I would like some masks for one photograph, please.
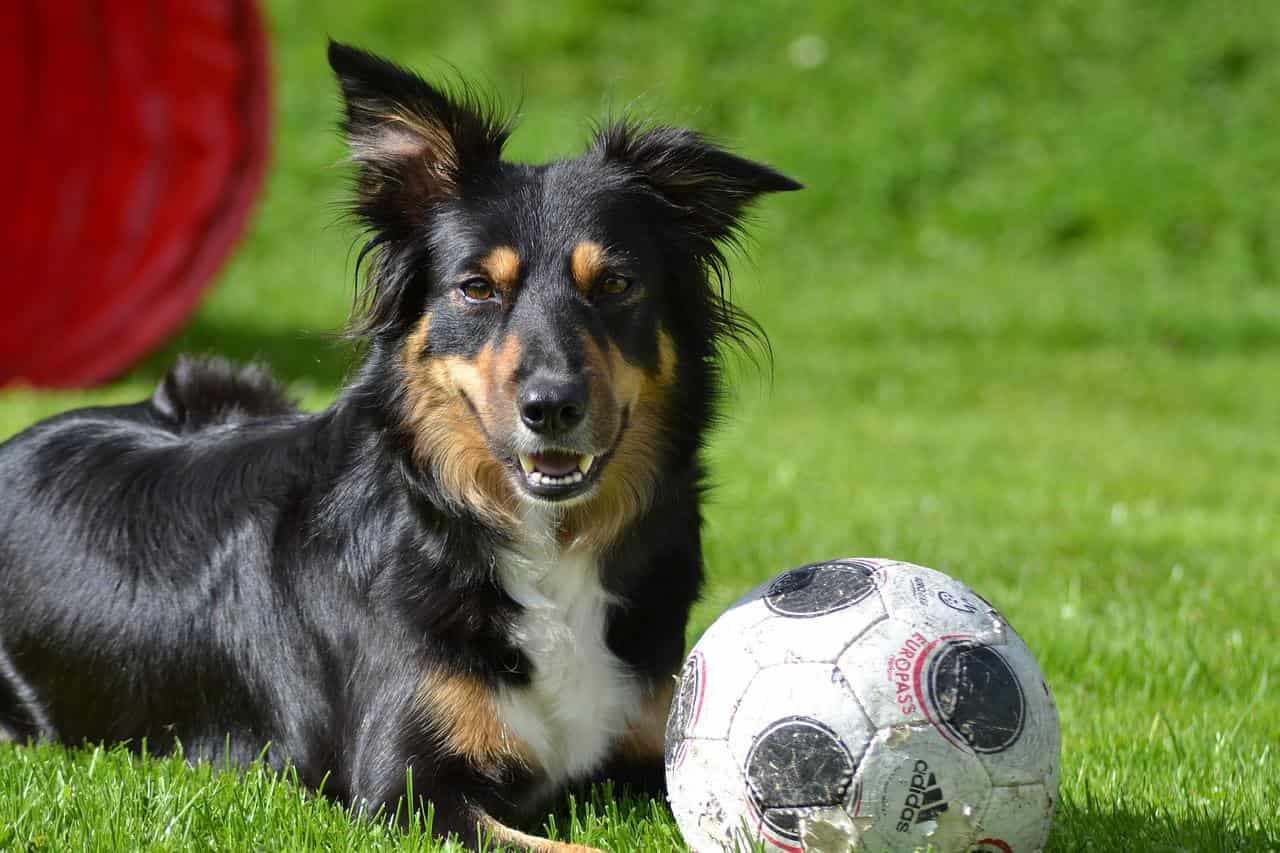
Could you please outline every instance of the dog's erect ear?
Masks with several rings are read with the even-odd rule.
[[[765,165],[734,155],[716,146],[694,131],[668,127],[641,128],[625,121],[602,129],[596,135],[596,149],[604,158],[629,166],[656,191],[685,214],[702,236],[717,242],[734,234],[747,207],[761,194],[802,189],[802,185]]]
[[[416,74],[389,61],[359,49],[329,41],[328,58],[340,84],[345,104],[344,130],[353,159],[359,164],[357,212],[375,225],[391,224],[384,220],[410,214],[434,202],[454,196],[468,177],[495,164],[511,128],[465,88],[449,94],[432,87]]]

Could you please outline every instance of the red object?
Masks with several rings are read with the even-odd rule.
[[[0,168],[5,172],[0,217],[0,385],[17,381],[44,386],[84,386],[116,377],[178,330],[243,230],[251,204],[262,186],[269,145],[270,86],[267,41],[253,0],[27,0],[0,17],[0,83],[7,126],[0,138]]]

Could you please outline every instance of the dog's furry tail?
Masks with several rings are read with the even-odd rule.
[[[284,388],[264,367],[257,365],[238,365],[219,357],[182,356],[163,377],[151,399],[152,406],[180,432],[191,432],[213,426],[266,417],[294,414],[300,410]]]

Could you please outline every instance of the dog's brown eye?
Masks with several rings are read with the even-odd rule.
[[[478,303],[494,301],[496,297],[495,289],[491,283],[481,278],[475,278],[464,281],[459,287],[467,301]]]
[[[599,284],[599,289],[601,293],[611,296],[619,296],[627,292],[631,287],[632,281],[624,276],[616,275],[608,275],[601,280]]]

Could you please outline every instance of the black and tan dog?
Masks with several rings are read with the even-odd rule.
[[[718,350],[750,327],[722,296],[723,246],[734,238],[745,208],[761,194],[799,187],[781,174],[717,148],[692,131],[619,124],[600,131],[587,153],[574,160],[528,167],[499,159],[509,127],[467,93],[446,94],[391,62],[333,43],[329,56],[345,97],[345,131],[358,168],[354,212],[367,229],[367,288],[354,326],[366,344],[363,363],[330,409],[298,413],[266,374],[217,362],[181,361],[148,402],[76,411],[37,424],[0,447],[0,725],[9,737],[129,743],[248,762],[262,753],[349,804],[394,810],[412,773],[414,796],[434,803],[435,831],[534,849],[563,848],[511,829],[567,786],[608,776],[660,791],[664,721],[688,613],[701,585],[699,453],[716,403]]]

